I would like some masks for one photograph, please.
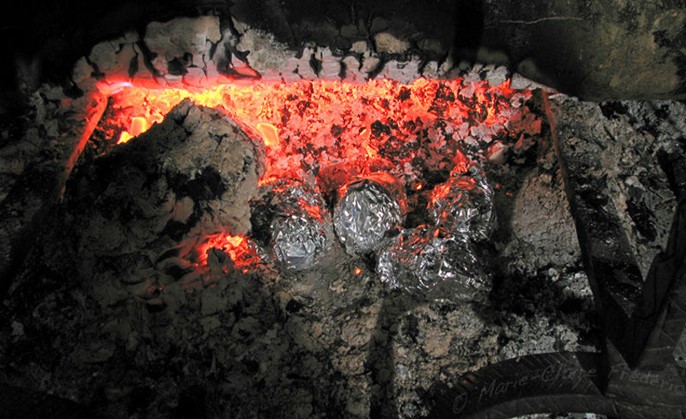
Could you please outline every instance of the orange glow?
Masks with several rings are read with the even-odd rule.
[[[149,127],[148,121],[145,118],[141,117],[133,117],[132,120],[131,127],[130,131],[133,136],[137,136],[146,131]]]
[[[463,190],[471,190],[475,188],[476,182],[475,178],[467,177],[461,177],[458,181],[451,184],[444,183],[436,186],[433,191],[431,200],[433,204],[436,204],[436,201],[443,199],[456,189]]]
[[[289,83],[256,81],[238,81],[210,82],[203,88],[162,86],[156,81],[130,80],[103,80],[98,85],[99,94],[109,97],[109,110],[97,125],[102,137],[121,143],[131,140],[163,120],[173,107],[188,98],[198,105],[214,108],[233,120],[242,129],[257,140],[261,138],[265,147],[265,172],[260,180],[260,186],[285,177],[302,179],[344,166],[347,174],[361,175],[381,170],[401,179],[409,190],[422,191],[427,185],[412,166],[418,157],[433,156],[444,170],[451,170],[457,165],[467,165],[467,158],[461,153],[462,142],[472,135],[470,129],[480,127],[490,136],[503,134],[513,138],[519,137],[518,126],[506,126],[514,114],[518,121],[527,121],[528,107],[513,103],[513,94],[518,93],[516,100],[525,101],[531,97],[531,91],[514,91],[508,82],[492,87],[486,82],[467,82],[459,78],[451,80],[435,80],[419,79],[409,84],[388,80],[372,80],[362,83],[321,80]],[[207,263],[207,251],[214,247],[226,252],[241,270],[245,261],[255,261],[246,238],[223,233],[209,237],[199,249],[201,266]],[[306,208],[313,218],[321,219],[320,208]]]
[[[153,125],[162,121],[168,112],[184,99],[190,99],[197,104],[220,110],[235,121],[245,132],[257,132],[265,144],[267,170],[262,180],[281,178],[286,173],[345,162],[366,166],[368,161],[384,159],[397,166],[410,162],[416,155],[416,147],[409,147],[402,155],[389,145],[399,149],[405,144],[416,144],[430,132],[452,137],[459,144],[458,128],[467,121],[470,125],[483,124],[496,130],[503,129],[508,118],[501,110],[511,108],[509,100],[514,91],[507,82],[494,87],[484,82],[471,83],[468,95],[463,93],[463,80],[431,80],[419,79],[408,85],[389,80],[373,80],[363,83],[332,81],[305,81],[287,84],[276,82],[210,84],[204,88],[161,87],[151,82],[136,81],[126,82],[100,82],[99,91],[110,95],[115,110],[109,120],[100,122],[119,128],[120,136],[117,142],[123,143],[144,132]]]
[[[359,267],[355,267],[353,271],[354,275],[358,276],[362,274],[362,269]]]
[[[140,116],[136,116],[132,118],[129,130],[127,131],[123,131],[117,143],[120,144],[128,142],[131,139],[143,133],[148,130],[150,126],[147,119]]]
[[[244,273],[248,272],[250,266],[259,261],[259,257],[251,247],[246,237],[229,235],[224,232],[206,237],[206,241],[197,248],[199,254],[199,258],[195,266],[199,268],[207,265],[208,257],[208,252],[212,249],[217,249],[222,251],[228,255],[233,262],[235,267]]]
[[[279,145],[278,129],[274,125],[267,123],[256,123],[256,129],[260,135],[261,135],[266,147],[271,148],[278,147]]]
[[[319,221],[317,222],[322,222],[323,218],[323,214],[321,212],[321,208],[318,206],[309,204],[302,198],[298,200],[300,205],[308,214],[313,219]]]

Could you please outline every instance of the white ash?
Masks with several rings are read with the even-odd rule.
[[[147,26],[143,40],[151,52],[158,56],[153,61],[156,70],[163,74],[168,72],[168,62],[177,59],[183,59],[187,53],[192,57],[191,65],[204,69],[205,58],[209,59],[209,52],[212,46],[220,41],[221,35],[219,18],[214,16],[201,16],[196,18],[177,18],[164,23],[152,22]]]
[[[293,72],[294,68],[282,68],[283,64],[293,55],[286,46],[276,41],[272,35],[263,31],[247,27],[239,37],[239,42],[234,46],[240,51],[248,53],[247,58],[247,64],[261,75],[272,74],[276,75],[280,73]]]
[[[476,66],[463,73],[457,70],[449,55],[443,62],[431,61],[425,62],[421,52],[431,53],[436,47],[434,42],[420,42],[421,50],[414,53],[408,42],[386,32],[377,33],[374,38],[374,49],[363,40],[353,42],[349,54],[334,52],[330,48],[309,44],[304,45],[298,50],[293,50],[276,40],[272,34],[249,26],[232,18],[233,28],[221,32],[219,18],[212,16],[202,16],[197,18],[178,18],[165,22],[151,22],[140,37],[133,31],[118,39],[103,42],[94,46],[87,61],[79,60],[74,69],[74,82],[84,91],[93,90],[94,84],[91,75],[96,68],[101,76],[127,77],[156,80],[163,85],[182,85],[190,82],[169,73],[170,65],[173,61],[184,63],[184,70],[197,73],[193,80],[203,73],[209,80],[220,79],[227,74],[226,65],[239,76],[274,80],[293,81],[301,79],[319,79],[361,81],[373,78],[386,78],[408,83],[420,77],[433,78],[451,78],[463,75],[468,79],[488,80],[493,86],[502,83],[511,73],[503,66]],[[138,44],[141,40],[154,55],[151,64],[156,74],[150,73]],[[548,88],[532,83],[525,85],[527,80],[517,75],[521,87]],[[128,74],[133,68],[137,70],[135,74]],[[186,62],[187,55],[191,57],[190,62]]]
[[[120,38],[109,41],[102,42],[93,46],[87,60],[92,63],[96,63],[99,71],[105,74],[127,74],[132,60],[137,59],[139,52],[136,44],[139,40],[138,32],[130,31]],[[79,63],[79,67],[75,68],[75,72],[74,80],[80,80],[84,77],[78,73],[81,71]]]
[[[552,260],[561,265],[573,264],[578,261],[581,255],[573,221],[565,194],[560,192],[562,181],[560,173],[551,174],[534,172],[526,176],[519,192],[513,199],[513,208],[511,222],[511,231],[515,240],[503,250],[504,254],[510,256],[521,269],[532,270],[544,269]]]
[[[388,32],[381,32],[376,34],[375,34],[373,38],[374,42],[375,50],[380,53],[397,54],[404,54],[408,50],[410,46],[409,42],[392,34]]]

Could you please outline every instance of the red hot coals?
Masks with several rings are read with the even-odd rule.
[[[243,237],[266,248],[264,254],[286,270],[308,269],[315,265],[337,237],[350,255],[383,253],[386,260],[399,253],[398,243],[424,243],[413,251],[430,245],[443,264],[472,262],[470,258],[452,257],[472,239],[483,240],[492,229],[492,193],[485,176],[464,173],[471,163],[486,161],[489,149],[502,149],[539,133],[541,124],[521,122],[534,120],[526,104],[532,93],[511,89],[508,81],[496,87],[482,81],[420,79],[407,85],[387,80],[375,80],[364,83],[333,81],[305,81],[293,83],[214,84],[201,89],[159,88],[135,81],[117,84],[111,81],[101,81],[101,92],[109,96],[110,108],[101,121],[94,137],[112,139],[101,148],[105,151],[125,141],[136,141],[135,136],[162,121],[170,110],[185,98],[229,116],[244,131],[264,144],[265,169],[260,179],[261,198],[255,199],[253,207],[253,229],[245,237],[228,231],[205,241],[200,252],[206,252],[207,243],[226,252],[245,271],[250,247],[236,237]],[[426,213],[426,223],[432,230],[413,233],[402,230],[406,213]],[[423,202],[405,198],[424,193],[429,208],[412,208],[410,202]],[[403,278],[414,276],[427,284],[426,275],[413,268],[413,275],[402,272]],[[397,270],[385,262],[384,277],[388,279]],[[202,256],[194,263],[201,270],[206,257]],[[418,261],[407,266],[421,266]],[[254,214],[258,209],[267,215]]]

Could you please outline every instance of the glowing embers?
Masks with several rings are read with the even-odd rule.
[[[490,86],[485,82],[468,82],[461,80],[428,80],[420,79],[407,86],[390,80],[375,80],[364,83],[332,81],[306,81],[288,84],[271,82],[263,83],[210,85],[203,89],[162,88],[135,81],[127,84],[113,83],[117,88],[111,89],[105,80],[100,91],[110,94],[112,112],[100,124],[110,128],[112,140],[123,142],[145,131],[147,127],[162,121],[165,115],[181,100],[189,98],[197,104],[218,109],[234,120],[246,131],[262,138],[266,147],[268,169],[262,180],[279,179],[286,173],[298,172],[301,176],[325,166],[354,161],[363,167],[371,159],[381,159],[395,167],[393,174],[416,183],[421,168],[413,164],[415,157],[436,154],[449,156],[460,141],[467,140],[475,147],[504,130],[509,118],[522,111],[521,102],[529,97],[531,93],[514,91],[507,82],[497,86]]]
[[[132,118],[129,131],[123,131],[117,143],[120,144],[128,142],[131,139],[147,131],[150,126],[147,119],[143,117],[138,116]]]
[[[261,261],[258,251],[255,245],[250,242],[249,239],[243,236],[234,236],[223,232],[216,234],[207,236],[205,242],[198,246],[197,250],[199,255],[196,263],[196,267],[202,267],[206,265],[213,249],[219,250],[229,256],[235,268],[239,269],[244,273],[248,273],[250,269]]]
[[[263,140],[266,147],[270,148],[279,147],[279,142],[278,129],[274,125],[267,123],[259,123],[255,126],[257,131],[261,136]]]
[[[323,196],[334,197],[341,186],[353,182],[330,206],[338,205],[339,213],[349,213],[347,222],[338,222],[339,237],[350,253],[378,252],[387,231],[403,224],[404,194],[421,194],[431,202],[427,212],[434,217],[420,222],[431,223],[454,235],[465,234],[466,226],[477,231],[468,238],[485,237],[493,224],[475,222],[489,215],[474,215],[474,210],[491,214],[489,188],[476,181],[479,188],[457,192],[462,180],[451,177],[447,184],[435,186],[435,180],[454,170],[456,174],[464,173],[465,159],[461,151],[467,151],[473,159],[483,161],[484,152],[500,141],[511,146],[540,132],[540,126],[523,122],[533,120],[525,103],[531,96],[530,92],[510,89],[509,81],[494,87],[483,81],[454,80],[418,80],[408,85],[389,80],[373,80],[366,83],[346,83],[340,81],[304,81],[292,84],[272,83],[210,85],[202,89],[147,87],[137,81],[110,88],[105,80],[101,93],[109,95],[110,110],[100,122],[98,137],[123,142],[164,119],[170,109],[187,97],[200,106],[212,107],[236,122],[247,135],[262,141],[265,147],[265,170],[258,185],[279,189],[287,196],[293,185],[299,198],[291,202],[288,197],[268,200],[270,218],[261,223],[253,221],[252,237],[270,249],[270,254],[283,268],[302,269],[314,266],[330,243],[331,215],[317,190],[313,193],[305,185],[318,185]],[[384,182],[353,183],[382,172],[395,185],[390,189]],[[344,205],[355,204],[362,212],[340,211]],[[240,256],[229,250],[235,247],[219,245],[232,258]],[[376,213],[379,223],[363,223],[364,216],[371,220]],[[282,179],[293,180],[286,188]],[[260,217],[253,206],[253,218]]]

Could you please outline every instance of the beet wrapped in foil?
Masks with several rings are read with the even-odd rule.
[[[271,197],[270,204],[273,217],[269,226],[271,239],[270,244],[276,258],[282,266],[288,269],[300,270],[309,268],[315,265],[328,247],[331,228],[331,222],[323,199],[314,187],[298,181],[283,180],[273,187]]]
[[[422,225],[412,229],[404,230],[389,243],[379,254],[377,265],[377,272],[382,282],[392,289],[400,289],[418,297],[437,300],[479,300],[491,290],[491,280],[483,271],[466,237],[447,235],[445,231],[431,226]]]
[[[470,170],[470,174],[452,176],[445,182],[435,187],[431,193],[428,208],[428,213],[436,225],[446,230],[464,235],[470,239],[476,241],[486,240],[494,230],[496,222],[493,199],[493,192],[484,175],[477,170]]]
[[[339,190],[339,197],[334,209],[334,224],[335,230],[347,253],[352,254],[362,254],[377,250],[382,243],[388,231],[401,225],[406,214],[406,199],[403,186],[398,180],[386,173],[377,173],[359,178],[348,184]]]

